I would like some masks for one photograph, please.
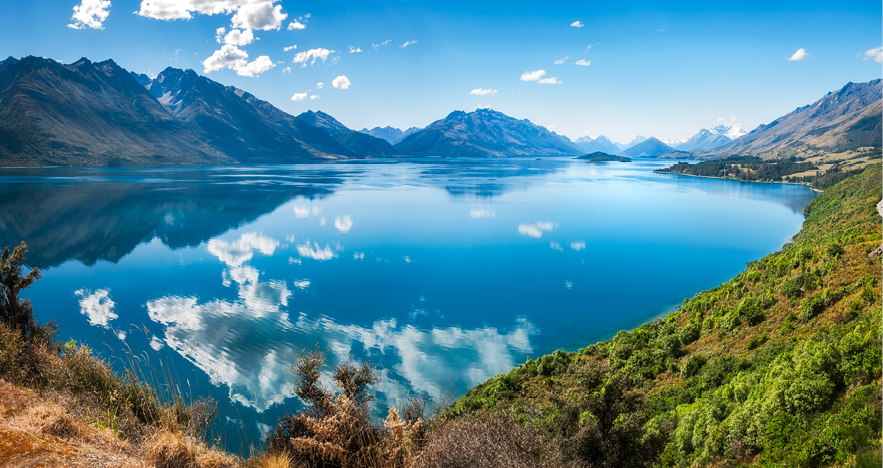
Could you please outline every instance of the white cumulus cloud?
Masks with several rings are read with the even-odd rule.
[[[541,79],[537,81],[540,84],[559,84],[563,83],[556,78],[556,77],[551,77],[549,78]]]
[[[572,27],[581,28],[585,26],[584,24],[579,21],[575,21],[569,25]]]
[[[335,78],[332,82],[332,86],[339,89],[348,89],[351,84],[350,80],[346,76],[342,75]]]
[[[569,57],[565,56],[564,58],[560,59],[554,61],[554,64],[559,65],[565,63],[566,61]]]
[[[267,9],[267,4],[275,11],[272,7],[274,1],[262,0],[142,0],[137,14],[150,18],[163,20],[192,19],[193,14],[203,14],[208,15],[236,13],[245,6],[253,10],[257,9],[256,5],[261,5],[261,8]],[[259,29],[257,28],[245,28],[249,29]]]
[[[220,49],[216,51],[208,58],[202,62],[206,74],[226,68],[235,70],[247,66],[248,55],[245,51],[238,49],[235,45],[226,44]]]
[[[417,43],[417,40],[413,40],[415,41],[407,41],[400,46],[400,48],[405,48],[409,46]]]
[[[485,96],[489,95],[491,96],[495,95],[498,91],[493,89],[486,89],[476,88],[478,89],[474,89],[469,93],[472,95],[476,95]]]
[[[298,21],[297,20],[290,23],[287,28],[289,31],[292,30],[302,30],[306,28],[306,26]]]
[[[585,66],[589,66],[591,63],[591,61],[587,61],[583,59],[581,59],[573,63],[576,65]]]
[[[324,87],[324,83],[322,82],[318,82],[316,85],[317,89],[322,89]]]
[[[209,73],[226,68],[236,70],[238,75],[242,76],[253,77],[276,66],[268,56],[260,56],[252,62],[248,62],[248,54],[234,45],[230,44],[225,44],[222,48],[216,51],[203,62],[204,72]]]
[[[575,241],[570,243],[570,247],[574,250],[579,251],[585,249],[586,245],[584,241]]]
[[[292,96],[291,100],[294,101],[303,101],[307,99],[308,97],[308,93],[304,92],[306,93],[296,93]],[[297,215],[297,208],[295,208],[295,211]],[[298,216],[296,217],[300,217],[302,216]]]
[[[294,45],[290,46],[284,47],[284,52],[289,52],[289,51],[297,49],[297,45]]]
[[[285,67],[282,71],[283,74],[290,74],[291,72],[291,68],[289,67]]]
[[[349,53],[361,53],[362,51],[359,47],[355,48],[351,46],[349,48]]]
[[[89,324],[95,326],[100,326],[105,328],[109,328],[109,322],[119,317],[113,311],[115,303],[109,296],[110,289],[99,289],[94,292],[84,289],[79,289],[73,293],[79,297],[80,313],[87,316]]]
[[[238,46],[244,46],[249,44],[253,42],[255,38],[252,31],[248,29],[243,31],[237,29],[233,29],[223,37],[223,43]]]
[[[318,95],[311,95],[310,98],[310,100],[315,100],[320,98],[320,96]]]
[[[263,73],[276,66],[269,57],[264,55],[265,56],[260,56],[255,60],[249,63],[245,66],[237,69],[237,74],[241,76],[252,77]]]
[[[94,29],[104,29],[103,23],[107,18],[109,14],[109,9],[111,5],[111,1],[107,0],[82,0],[80,4],[73,7],[72,23],[66,26],[73,29],[84,29],[87,27]]]
[[[524,72],[521,76],[521,81],[537,81],[547,73],[543,70],[539,70],[535,71],[529,72]]]
[[[863,61],[872,60],[877,63],[883,63],[883,47],[876,47],[866,51],[861,55],[865,56],[862,59]]]
[[[278,30],[281,26],[282,22],[288,15],[281,12],[281,5],[274,5],[270,2],[261,2],[252,4],[242,5],[237,11],[231,19],[232,26],[236,28],[264,30]]]
[[[302,63],[305,68],[307,65],[307,61],[311,59],[310,65],[313,65],[317,59],[321,59],[324,63],[330,54],[336,51],[323,48],[318,48],[316,49],[311,49],[307,51],[297,53],[293,59],[293,63]]]
[[[802,61],[808,59],[810,55],[804,48],[800,48],[790,57],[786,59],[789,61]]]

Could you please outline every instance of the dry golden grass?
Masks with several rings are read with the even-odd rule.
[[[259,459],[259,468],[290,468],[293,461],[292,457],[287,453],[279,453],[277,454],[269,454]]]
[[[235,468],[239,466],[239,460],[222,451],[205,446],[205,444],[182,433],[163,429],[148,438],[144,445],[145,458],[156,468]]]
[[[69,413],[63,406],[67,403],[63,397],[41,396],[32,391],[20,388],[0,379],[0,466],[13,468],[20,467],[115,467],[144,468],[148,466],[138,457],[137,450],[129,444],[118,440],[112,431],[95,429]]]

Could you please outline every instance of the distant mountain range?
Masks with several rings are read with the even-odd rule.
[[[391,144],[396,144],[404,138],[421,129],[415,127],[411,127],[403,131],[397,128],[388,126],[383,128],[377,127],[370,129],[365,128],[359,131],[361,132],[379,138],[381,138],[387,141]]]
[[[518,120],[496,111],[488,109],[479,109],[473,112],[454,111],[443,119],[434,122],[425,128],[406,137],[395,145],[396,150],[403,155],[418,156],[502,157],[521,156],[575,156],[584,154],[583,150],[568,139],[535,124],[526,119]]]
[[[519,120],[486,108],[470,112],[456,111],[422,129],[410,128],[405,131],[390,127],[354,131],[322,111],[309,111],[295,117],[242,90],[217,83],[191,70],[168,68],[154,78],[129,72],[110,60],[94,64],[85,57],[67,66],[46,58],[29,57],[19,60],[11,57],[0,62],[0,166],[217,163],[279,163],[335,159],[412,156],[463,157],[574,156],[597,152],[635,157],[684,157],[686,151],[696,158],[714,158],[734,154],[752,154],[774,158],[842,151],[864,147],[881,147],[881,80],[848,85],[810,105],[800,108],[747,134],[739,126],[704,129],[686,141],[661,140],[639,136],[627,144],[614,143],[604,136],[581,138],[574,142],[526,119]]]
[[[663,144],[675,150],[682,151],[688,151],[696,149],[712,149],[724,145],[741,136],[747,134],[739,126],[729,127],[720,125],[712,129],[702,129],[695,135],[689,139],[677,140],[658,140]],[[574,142],[588,153],[599,151],[611,154],[625,154],[625,151],[648,140],[645,136],[639,135],[632,141],[626,144],[614,142],[602,135],[595,137],[584,136]]]
[[[622,151],[619,145],[613,142],[606,137],[602,135],[597,137],[584,136],[576,140],[575,142],[584,152],[589,153],[600,152],[615,155],[617,155]]]

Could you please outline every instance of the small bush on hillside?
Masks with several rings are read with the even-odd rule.
[[[687,345],[695,341],[700,337],[701,333],[702,327],[701,323],[697,321],[691,320],[685,328],[680,332],[679,337],[680,341],[685,345]]]
[[[682,379],[686,379],[694,376],[698,374],[699,370],[706,364],[707,360],[704,356],[699,355],[695,355],[683,363],[680,374]]]
[[[810,321],[822,312],[824,308],[824,302],[819,295],[814,295],[804,300],[801,306],[801,319],[805,322]]]

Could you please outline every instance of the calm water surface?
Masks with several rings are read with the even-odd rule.
[[[221,403],[220,431],[235,450],[244,434],[252,443],[273,426],[280,415],[297,409],[289,368],[298,353],[317,344],[328,351],[331,365],[353,357],[381,364],[386,379],[377,387],[379,400],[388,405],[409,394],[459,393],[530,358],[559,349],[573,350],[660,315],[698,291],[715,286],[737,274],[747,263],[779,249],[802,226],[802,209],[815,195],[805,186],[749,183],[652,174],[666,162],[600,163],[560,159],[451,160],[245,167],[0,170],[0,246],[28,242],[29,263],[42,269],[45,277],[27,291],[41,320],[57,319],[63,334],[84,342],[122,366],[125,356],[136,355],[143,365],[169,373],[185,393],[210,394]]]

